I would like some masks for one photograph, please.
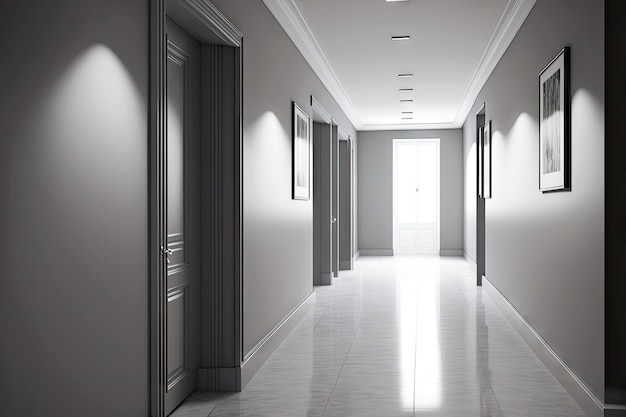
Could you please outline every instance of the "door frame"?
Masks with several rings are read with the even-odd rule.
[[[397,173],[396,169],[397,161],[397,144],[411,142],[417,143],[426,142],[434,142],[437,146],[437,153],[438,157],[437,166],[437,220],[436,235],[437,243],[435,251],[437,251],[432,253],[439,255],[441,248],[441,181],[440,177],[441,169],[441,142],[440,138],[409,138],[405,139],[393,139],[392,144],[393,148],[392,173],[393,182],[392,207],[392,225],[393,229],[392,234],[392,245],[394,255],[398,253],[397,240],[398,239],[397,232]]]
[[[229,163],[220,164],[211,172],[201,171],[203,189],[218,181],[232,186],[225,192],[219,193],[213,189],[213,195],[201,195],[204,212],[209,210],[214,216],[213,228],[203,229],[201,238],[203,258],[208,254],[209,260],[201,266],[202,287],[213,290],[209,298],[202,292],[201,300],[203,316],[201,333],[202,346],[201,363],[198,373],[198,389],[229,390],[241,390],[241,366],[243,359],[242,326],[242,199],[243,195],[242,96],[242,58],[243,36],[208,0],[150,0],[150,28],[149,145],[148,163],[149,177],[149,264],[150,340],[149,352],[150,362],[150,408],[152,417],[165,417],[165,394],[167,378],[166,349],[167,275],[166,258],[160,250],[166,234],[164,219],[165,208],[160,179],[165,166],[163,151],[167,130],[166,121],[166,84],[167,44],[165,31],[166,17],[176,15],[174,20],[202,44],[223,46],[229,48],[221,68],[213,68],[212,77],[225,77],[230,87],[213,102],[216,109],[212,109],[211,122],[219,125],[210,132],[203,127],[200,141],[212,159],[206,165],[221,161],[227,155]],[[212,139],[218,132],[217,128],[223,128],[219,141]],[[222,74],[226,68],[233,71],[229,74]],[[222,147],[217,145],[223,141],[229,144]],[[221,57],[218,50],[214,56]]]

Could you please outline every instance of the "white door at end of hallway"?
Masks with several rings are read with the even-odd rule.
[[[393,182],[393,248],[395,254],[423,253],[428,254],[438,254],[440,249],[440,202],[439,139],[422,139],[418,140],[396,139],[394,143]]]

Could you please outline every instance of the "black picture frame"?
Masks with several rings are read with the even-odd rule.
[[[296,200],[310,200],[310,169],[311,141],[310,116],[305,112],[293,101],[292,136],[292,198]]]
[[[484,153],[483,155],[484,147],[484,126],[479,126],[477,129],[477,136],[478,140],[477,147],[477,192],[479,198],[484,198]]]
[[[539,190],[545,193],[571,190],[571,108],[570,85],[570,47],[565,47],[557,55],[541,72],[539,76]]]

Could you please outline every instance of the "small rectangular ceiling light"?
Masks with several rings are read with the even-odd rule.
[[[402,73],[404,74],[399,74],[398,77],[403,78],[409,78],[413,77],[413,74],[411,73]]]
[[[386,2],[406,2],[409,0],[386,0]]]
[[[403,111],[402,114],[405,115],[409,115],[414,113],[411,111]]]
[[[403,99],[399,101],[402,103],[410,103],[414,101],[411,99]]]
[[[403,117],[402,120],[411,120],[414,118],[410,117]]]
[[[413,88],[403,88],[399,89],[399,92],[404,93],[408,92],[412,92],[413,90]]]
[[[408,35],[404,35],[400,36],[392,36],[391,39],[393,41],[397,41],[410,40],[410,36]]]

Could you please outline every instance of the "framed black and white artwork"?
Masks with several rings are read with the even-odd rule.
[[[570,190],[570,87],[569,48],[566,47],[550,62],[540,74],[539,79],[539,89],[540,96],[539,110],[539,188],[542,192],[565,191]]]
[[[300,200],[309,200],[310,196],[310,151],[311,147],[310,134],[310,117],[294,101],[293,106],[293,199]]]
[[[483,152],[482,150],[483,158],[483,198],[487,199],[491,198],[492,181],[491,180],[491,141],[491,120],[484,126],[483,133]]]
[[[478,133],[477,137],[478,141],[477,146],[477,193],[479,198],[484,198],[484,184],[483,180],[484,168],[484,159],[483,155],[484,143],[484,126],[478,126]]]

